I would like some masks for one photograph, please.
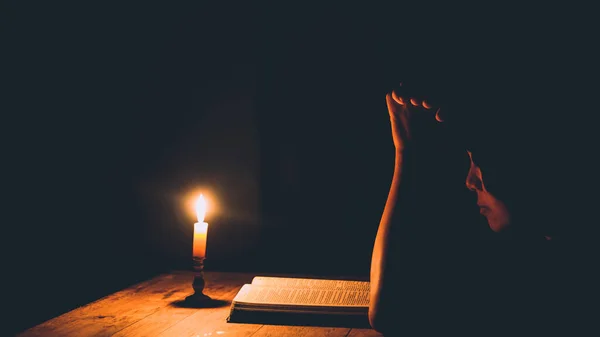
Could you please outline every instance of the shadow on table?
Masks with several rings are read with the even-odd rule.
[[[186,300],[181,300],[175,301],[170,303],[170,306],[184,308],[216,308],[229,306],[231,303],[230,301],[215,299],[210,299],[210,300],[200,303],[194,301]]]

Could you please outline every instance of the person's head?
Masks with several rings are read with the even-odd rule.
[[[556,162],[548,160],[547,152],[549,146],[543,133],[538,129],[544,127],[543,122],[536,119],[508,113],[516,107],[507,107],[505,111],[491,111],[486,114],[482,112],[476,117],[471,117],[462,129],[465,136],[465,146],[469,161],[469,169],[466,173],[465,183],[467,188],[474,192],[479,210],[493,232],[517,238],[551,236],[552,211],[556,192],[555,183],[566,177],[558,176],[553,168]]]
[[[508,57],[496,57],[497,53],[486,55],[468,52],[457,54],[457,58],[449,62],[455,65],[445,72],[430,72],[423,81],[436,78],[436,84],[424,90],[438,99],[439,105],[444,112],[444,122],[457,138],[461,149],[467,149],[470,163],[466,179],[466,186],[476,193],[481,212],[494,232],[514,234],[518,236],[571,235],[572,229],[563,226],[572,227],[573,207],[582,196],[573,192],[573,186],[586,186],[585,182],[581,184],[573,174],[578,167],[581,156],[577,156],[572,152],[580,145],[571,134],[579,129],[569,122],[586,119],[579,112],[577,103],[582,96],[571,77],[556,69],[561,63],[553,63],[557,67],[548,68],[542,59],[548,61],[548,56],[521,52]],[[468,55],[479,58],[481,62],[472,62]],[[576,207],[576,213],[582,212]]]

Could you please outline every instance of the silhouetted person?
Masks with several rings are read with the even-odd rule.
[[[443,114],[444,110],[402,88],[386,95],[395,149],[395,167],[391,186],[374,245],[371,269],[371,302],[369,317],[371,324],[376,330],[393,336],[405,333],[410,336],[471,330],[481,336],[487,336],[500,331],[535,335],[544,331],[554,330],[573,318],[569,315],[581,309],[568,303],[576,303],[574,278],[580,277],[576,266],[554,248],[561,245],[561,224],[565,222],[567,210],[556,195],[574,198],[578,195],[565,195],[565,180],[573,182],[574,177],[560,176],[564,153],[559,152],[560,137],[567,137],[561,129],[550,129],[544,118],[553,118],[541,114],[526,119],[520,114],[510,115],[511,110],[523,114],[535,113],[507,97],[505,101],[491,101],[496,109],[478,104],[491,98],[486,96],[474,102],[465,97],[463,107],[472,103],[475,114],[464,113],[462,118],[450,115],[453,111]],[[435,126],[434,118],[440,121],[453,118],[455,130],[470,162],[465,186],[476,195],[476,203],[498,240],[456,243],[419,229],[428,225],[406,215],[414,205],[412,195],[420,187],[410,183],[414,172],[410,167],[426,155],[418,152],[418,134],[428,122]],[[447,226],[461,227],[449,218]],[[529,98],[534,104],[538,96],[533,95]],[[571,330],[582,326],[570,325]],[[430,205],[433,213],[437,205]]]

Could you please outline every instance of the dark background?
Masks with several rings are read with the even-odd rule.
[[[504,18],[483,33],[481,25],[492,17],[485,13],[470,22],[401,7],[369,8],[345,6],[290,7],[189,4],[160,4],[151,2],[19,4],[7,1],[2,7],[3,42],[2,135],[4,279],[8,281],[4,305],[11,311],[10,331],[25,328],[161,272],[189,267],[194,217],[186,210],[189,193],[199,190],[209,191],[219,210],[208,214],[209,230],[207,270],[298,272],[327,275],[368,275],[371,250],[393,171],[393,148],[384,96],[403,79],[428,76],[443,84],[434,75],[465,66],[465,62],[454,62],[467,54],[463,48],[508,31]],[[418,197],[425,206],[415,212],[433,235],[455,239],[488,234],[464,186],[466,154],[439,138],[443,132],[432,131],[425,146],[438,155],[423,159]]]

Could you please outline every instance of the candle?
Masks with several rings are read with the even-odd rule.
[[[204,218],[206,213],[206,202],[202,194],[201,194],[197,201],[195,207],[196,208],[197,220],[199,221],[194,224],[193,249],[193,257],[204,258],[206,257],[206,247],[207,237],[208,223],[204,222]]]
[[[185,298],[186,300],[196,305],[210,303],[211,298],[203,293],[205,285],[203,270],[204,268],[204,261],[206,257],[206,249],[207,237],[208,223],[204,222],[204,218],[206,213],[206,201],[201,193],[195,204],[196,213],[197,217],[197,221],[194,225],[193,248],[193,262],[194,278],[192,284],[195,293]]]

